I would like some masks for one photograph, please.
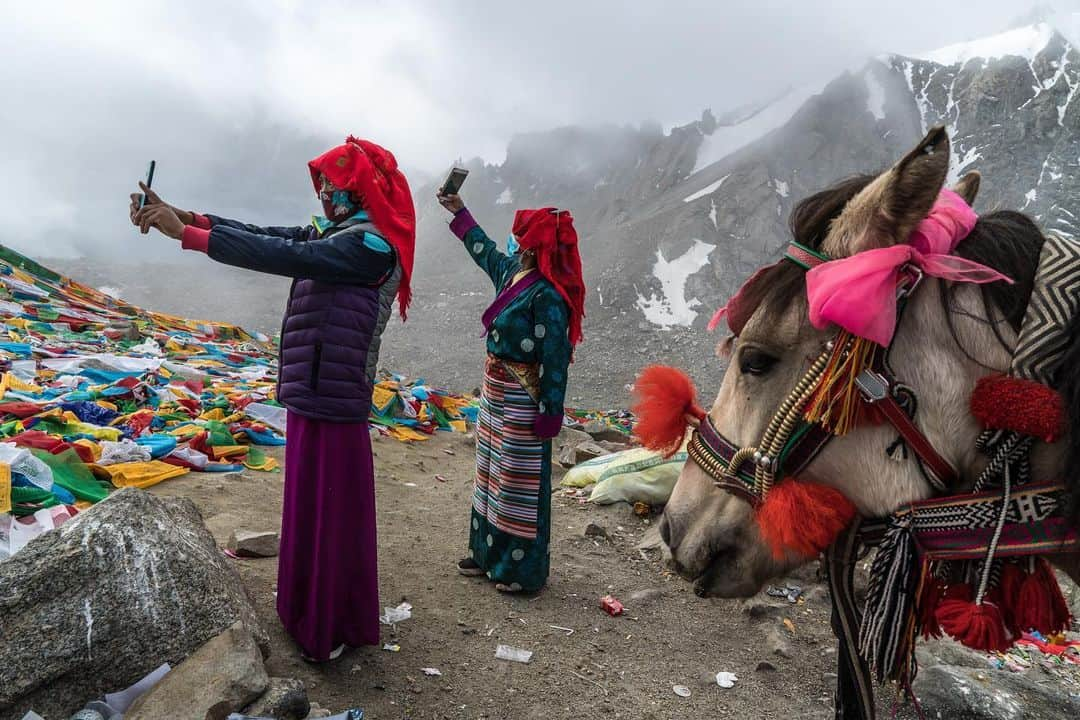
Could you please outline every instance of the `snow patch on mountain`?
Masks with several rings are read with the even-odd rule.
[[[500,205],[508,205],[514,202],[511,189],[508,185],[502,192],[495,201],[495,204]]]
[[[661,293],[658,297],[654,292],[647,298],[638,293],[636,304],[648,321],[667,331],[676,326],[690,327],[698,314],[695,308],[702,304],[697,298],[687,298],[685,292],[686,283],[689,278],[707,265],[709,256],[717,246],[695,239],[691,247],[679,257],[668,261],[659,248],[656,252],[656,262],[653,267],[653,274],[661,283]]]
[[[872,113],[877,120],[884,120],[886,116],[884,108],[886,98],[885,89],[876,75],[873,67],[868,67],[863,74],[864,79],[867,91],[867,110]]]
[[[121,298],[121,290],[117,288],[109,286],[102,286],[98,288],[98,291],[112,298],[117,299]]]
[[[963,65],[974,59],[992,60],[1010,56],[1017,56],[1032,61],[1049,43],[1055,32],[1054,28],[1045,22],[1018,28],[994,35],[970,41],[947,46],[923,55],[924,59],[946,66]]]
[[[821,92],[825,83],[809,85],[794,89],[750,116],[735,124],[717,127],[712,134],[705,137],[697,153],[696,165],[691,173],[695,173],[724,158],[743,147],[759,139],[788,122],[809,98]]]
[[[731,176],[728,174],[698,191],[682,199],[684,203],[689,203],[713,193]]]

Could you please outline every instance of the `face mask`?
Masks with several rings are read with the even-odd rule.
[[[509,234],[507,241],[507,253],[512,256],[518,254],[520,250],[520,246],[516,238],[513,234]]]
[[[354,214],[357,209],[350,196],[348,191],[337,189],[324,177],[319,197],[326,217],[335,222],[343,220]]]

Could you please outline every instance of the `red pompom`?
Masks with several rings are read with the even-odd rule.
[[[1034,572],[1026,577],[1021,585],[1015,610],[1015,623],[1022,630],[1035,630],[1046,636],[1069,628],[1071,618],[1069,610],[1053,571],[1045,560],[1038,558]]]
[[[1005,627],[1001,610],[997,605],[986,601],[978,604],[962,599],[945,599],[940,602],[936,614],[937,620],[942,630],[959,642],[973,649],[987,651],[1005,651],[1011,644]]]
[[[669,457],[678,451],[685,436],[687,424],[685,416],[691,414],[700,419],[705,418],[705,411],[696,405],[696,391],[690,378],[679,369],[667,366],[654,365],[645,368],[635,382],[634,390],[637,400],[632,410],[638,419],[634,433],[646,448],[660,452]]]
[[[1049,443],[1054,442],[1062,436],[1066,426],[1064,400],[1054,389],[1035,381],[1000,374],[983,377],[978,381],[971,397],[971,412],[987,429],[1009,430],[1037,438]]]
[[[769,489],[764,502],[756,509],[756,519],[761,535],[772,551],[773,557],[779,560],[789,555],[811,560],[831,545],[839,534],[852,522],[857,512],[855,506],[840,492],[834,488],[819,484],[788,479]]]

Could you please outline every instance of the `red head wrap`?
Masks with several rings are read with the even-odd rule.
[[[534,250],[539,271],[556,289],[566,302],[569,309],[569,342],[575,347],[582,339],[582,320],[584,316],[585,288],[580,257],[578,250],[578,240],[571,213],[553,208],[542,208],[516,211],[512,231],[522,250]]]
[[[398,290],[398,299],[401,316],[405,319],[411,298],[411,281],[415,242],[415,213],[411,193],[406,179],[399,169],[394,154],[376,144],[350,135],[344,144],[331,149],[310,162],[309,166],[316,193],[320,191],[320,175],[325,175],[336,188],[349,191],[359,199],[364,210],[368,212],[372,222],[394,248],[401,264],[403,276]]]

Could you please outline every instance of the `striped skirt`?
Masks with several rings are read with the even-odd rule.
[[[533,427],[539,411],[536,402],[519,379],[521,366],[512,367],[497,358],[488,357],[477,426],[477,459],[470,533],[470,555],[492,580],[525,591],[539,590],[546,582],[549,570],[551,443],[536,437]]]

